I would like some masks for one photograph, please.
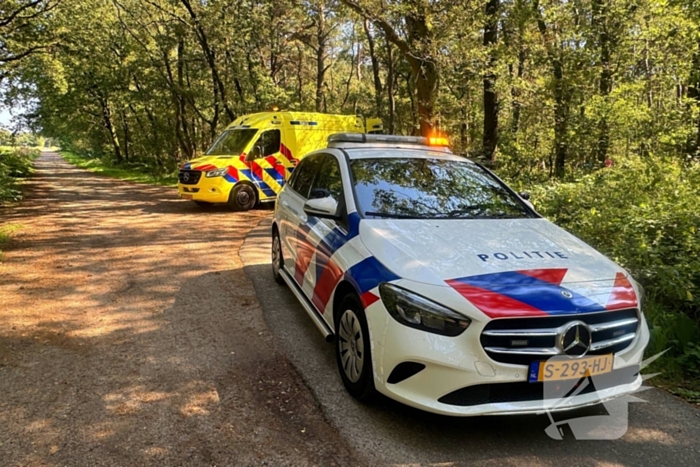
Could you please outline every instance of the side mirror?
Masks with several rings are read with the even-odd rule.
[[[338,202],[331,197],[310,199],[305,203],[303,208],[305,213],[309,216],[328,219],[338,219],[341,217],[337,215],[338,207]]]
[[[262,145],[255,145],[248,155],[246,159],[248,161],[254,160],[255,159],[261,157],[263,153],[263,149]]]
[[[530,199],[530,193],[528,192],[520,192],[519,195],[523,200],[529,201]]]

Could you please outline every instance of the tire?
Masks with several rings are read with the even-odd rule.
[[[213,205],[213,203],[201,201],[194,200],[193,202],[199,207],[203,209],[211,208]]]
[[[272,268],[272,273],[275,280],[278,284],[284,285],[285,283],[280,271],[282,268],[284,263],[282,251],[281,246],[281,241],[279,233],[277,228],[274,228],[272,234],[271,260]]]
[[[348,294],[341,300],[339,309],[335,313],[336,338],[335,343],[338,368],[341,378],[346,389],[353,397],[362,402],[370,402],[376,396],[376,390],[374,385],[368,327],[364,310],[356,294]]]
[[[229,204],[237,211],[247,211],[253,208],[257,202],[257,194],[255,188],[246,183],[241,183],[236,185],[235,185],[229,196]]]

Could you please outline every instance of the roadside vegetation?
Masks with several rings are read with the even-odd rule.
[[[0,204],[20,200],[22,196],[21,185],[21,180],[31,175],[34,171],[32,163],[40,154],[39,148],[28,148],[24,147],[16,148],[4,146],[0,146]]]
[[[668,349],[667,353],[650,369],[665,372],[656,380],[679,395],[700,402],[700,333],[697,324],[700,320],[700,202],[700,162],[684,164],[672,159],[647,161],[626,160],[620,166],[577,177],[570,181],[545,183],[532,186],[533,199],[539,212],[589,243],[629,270],[646,290],[645,312],[650,327],[651,341],[646,355],[651,356]]]
[[[487,164],[516,187],[531,191],[538,210],[622,264],[645,286],[652,337],[649,355],[670,348],[657,364],[668,384],[691,399],[700,395],[700,263],[698,192],[700,181],[700,14],[696,0],[585,0],[574,2],[543,0],[486,0],[479,2],[382,1],[378,0],[241,1],[195,2],[190,1],[8,0],[0,5],[0,18],[9,18],[0,48],[0,71],[5,99],[36,103],[26,118],[46,136],[60,140],[66,159],[89,170],[136,181],[170,184],[181,162],[200,155],[234,117],[275,107],[381,117],[387,132],[398,134],[447,134],[455,150]]]
[[[177,184],[177,175],[173,173],[159,174],[159,171],[142,163],[120,164],[116,165],[104,158],[86,156],[80,155],[70,151],[60,151],[61,156],[70,163],[91,172],[111,177],[134,182],[155,184],[165,186],[173,186]]]

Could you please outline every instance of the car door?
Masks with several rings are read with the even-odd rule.
[[[273,198],[278,194],[285,182],[286,167],[279,160],[281,144],[281,132],[279,129],[265,130],[258,138],[246,158],[246,163],[251,169],[250,177],[260,189],[262,193],[261,198],[262,200]]]
[[[297,263],[301,259],[302,263],[300,267],[304,265],[303,261],[307,261],[308,253],[300,243],[300,239],[306,237],[304,232],[307,227],[307,215],[303,212],[303,207],[308,198],[312,183],[323,161],[318,155],[312,155],[301,160],[288,184],[278,197],[280,230],[282,241],[282,249],[284,260],[284,266],[288,273],[296,279]],[[301,285],[301,279],[297,282]],[[301,258],[299,254],[301,249]]]
[[[343,274],[342,268],[331,260],[334,252],[342,243],[348,231],[344,214],[345,206],[341,173],[338,159],[330,154],[319,154],[320,165],[314,178],[309,191],[309,198],[321,198],[332,197],[338,204],[338,212],[341,216],[340,220],[328,219],[321,219],[314,216],[307,216],[306,225],[302,227],[299,240],[300,248],[300,254],[296,264],[300,269],[295,272],[297,276],[297,281],[306,295],[316,307],[319,312],[323,314],[334,289]]]

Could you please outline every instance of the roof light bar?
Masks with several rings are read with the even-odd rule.
[[[401,144],[420,145],[424,146],[428,145],[428,139],[423,137],[409,136],[386,135],[376,134],[346,133],[336,133],[338,134],[333,134],[328,137],[328,143],[374,143],[397,144]]]

